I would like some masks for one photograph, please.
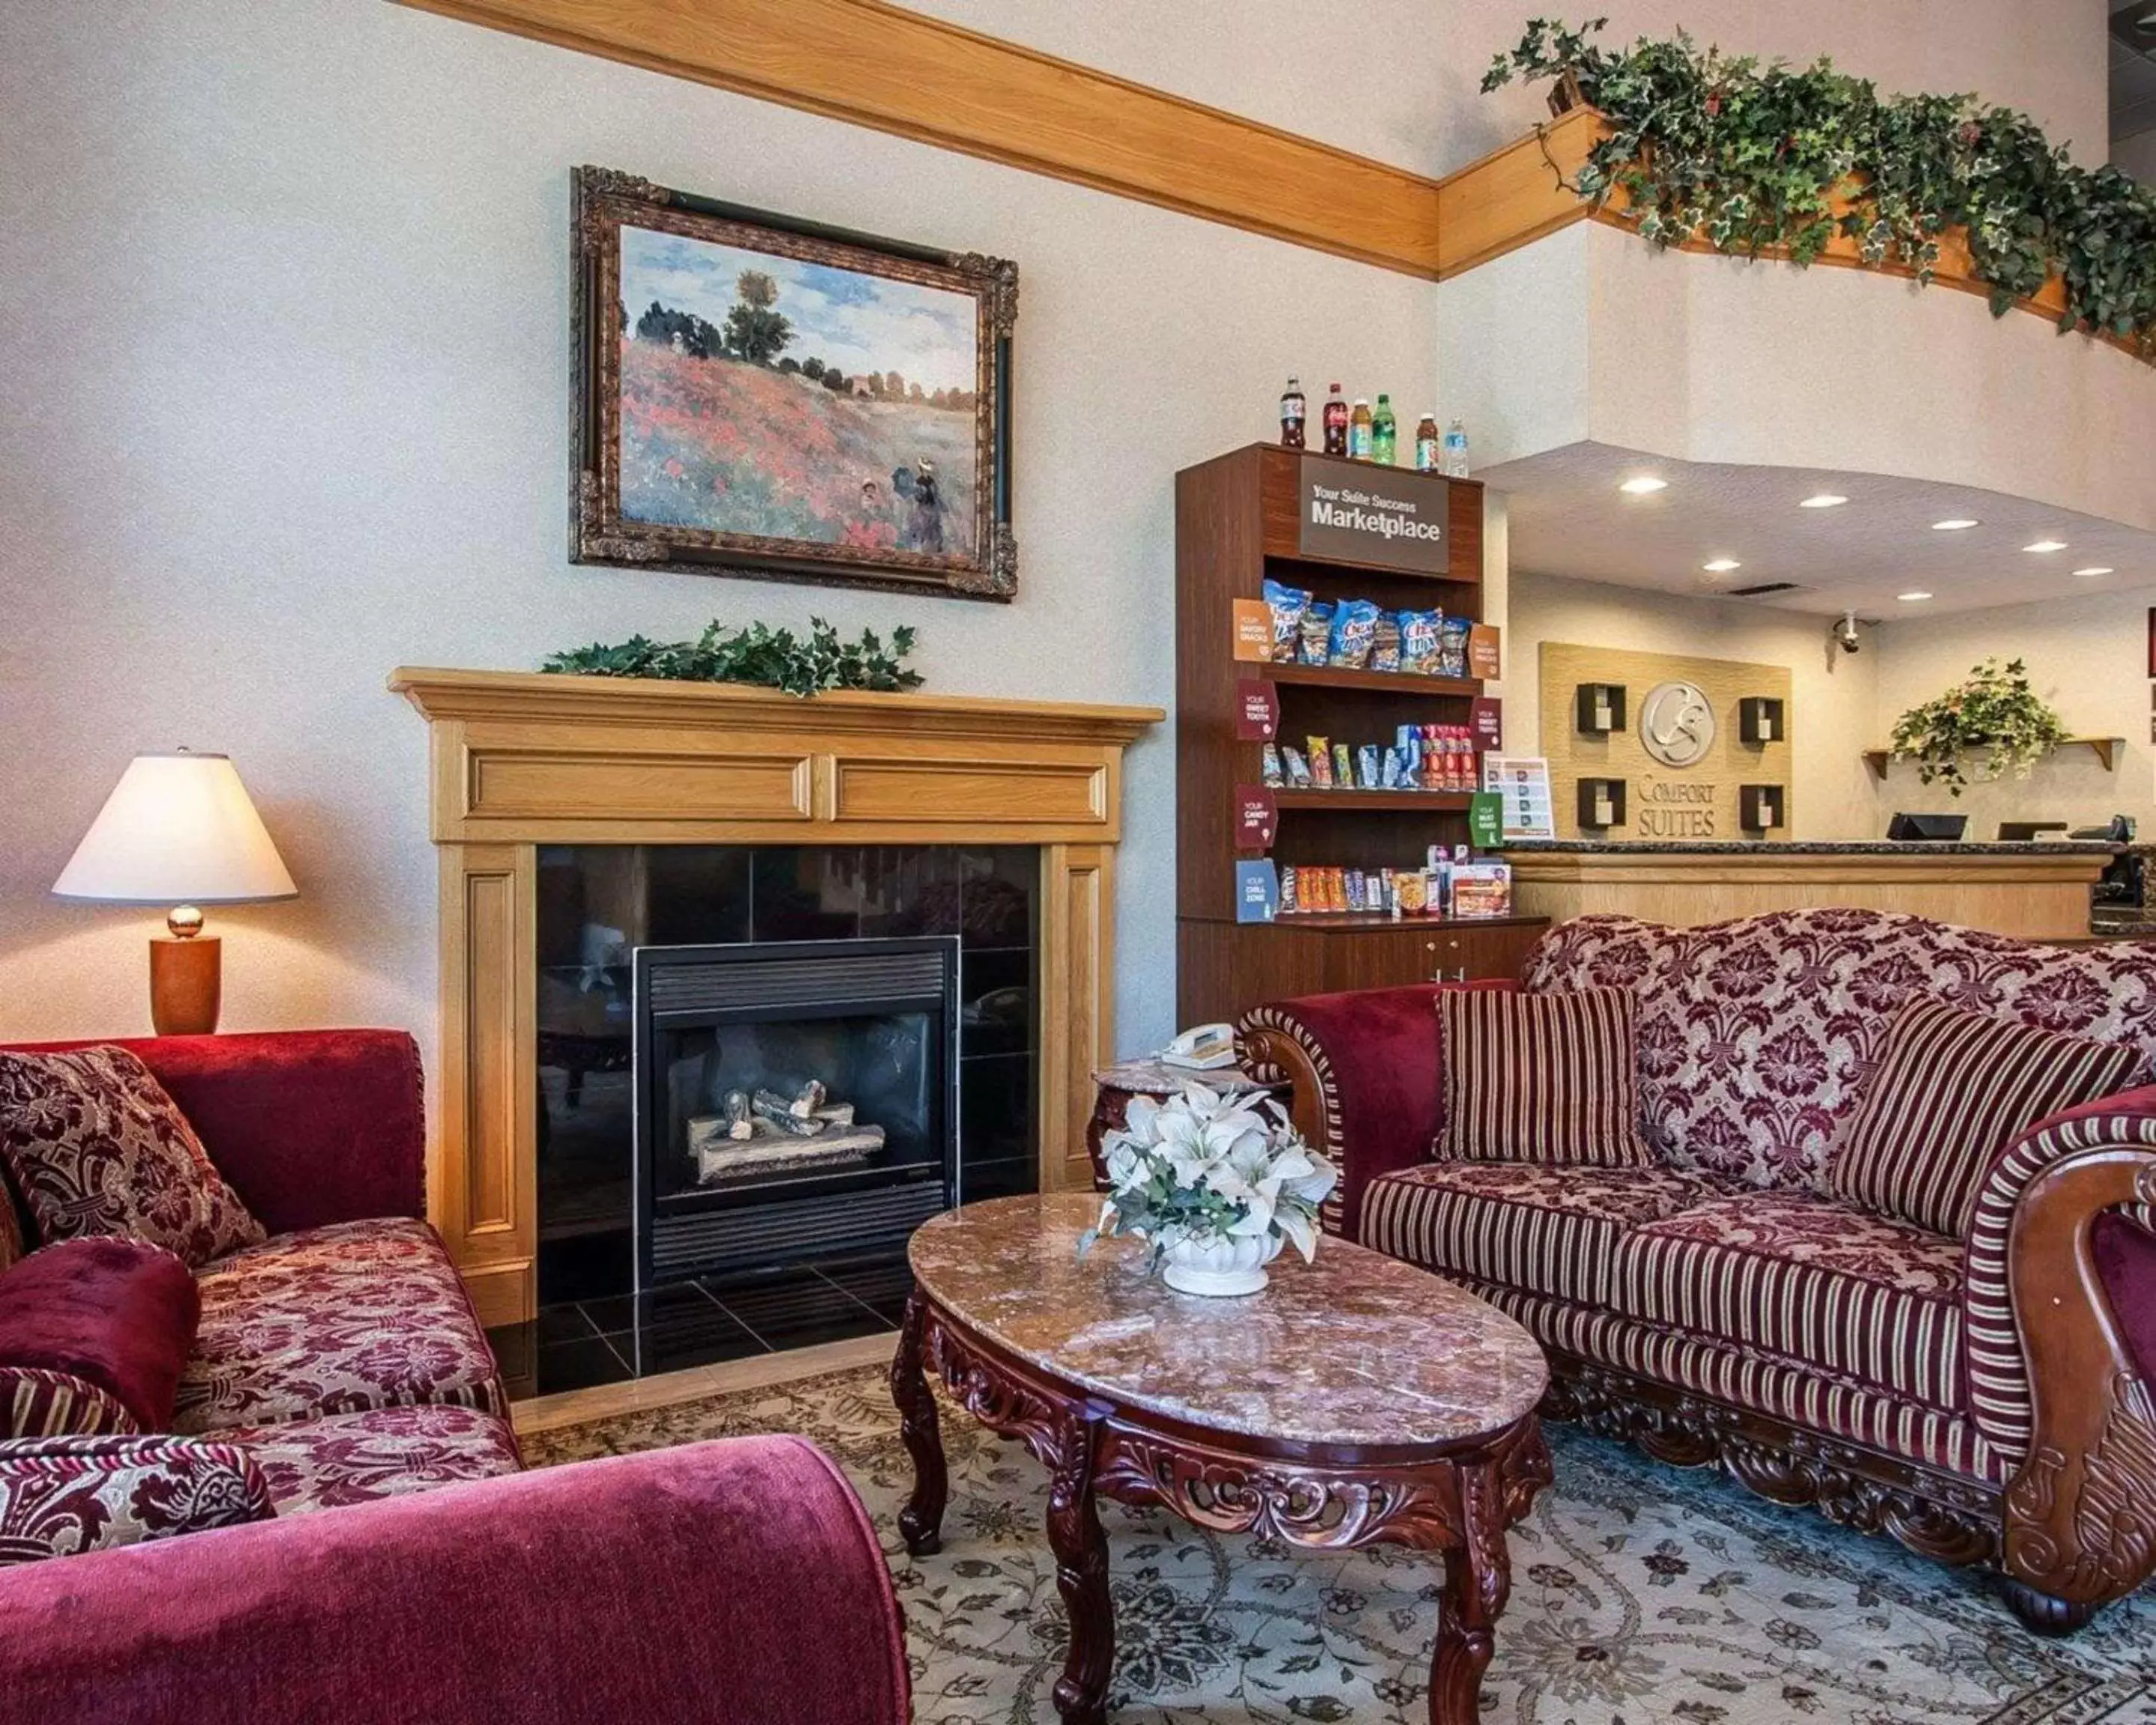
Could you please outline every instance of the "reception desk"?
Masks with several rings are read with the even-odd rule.
[[[1504,853],[1513,866],[1516,908],[1521,915],[1563,920],[1585,914],[1620,914],[1676,926],[1695,926],[1780,909],[1830,906],[1907,912],[1940,922],[2039,940],[2087,939],[2091,933],[2091,890],[2118,848],[2102,841],[1897,844],[1882,841],[1798,842],[1614,842],[1512,841]]]

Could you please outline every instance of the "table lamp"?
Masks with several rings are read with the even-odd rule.
[[[151,1020],[159,1035],[208,1034],[215,1029],[221,1005],[220,942],[202,935],[203,906],[296,897],[296,888],[228,756],[182,750],[139,755],[131,762],[53,887],[54,896],[74,901],[170,906],[167,937],[150,942]]]

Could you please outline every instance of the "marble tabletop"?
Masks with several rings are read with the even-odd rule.
[[[1270,1285],[1257,1295],[1229,1299],[1181,1295],[1141,1271],[1143,1242],[1105,1238],[1080,1262],[1076,1240],[1098,1215],[1099,1198],[1081,1192],[995,1199],[943,1214],[915,1232],[909,1253],[916,1281],[956,1321],[1064,1382],[1118,1403],[1217,1430],[1316,1445],[1392,1446],[1444,1444],[1500,1430],[1534,1409],[1547,1384],[1547,1365],[1535,1340],[1509,1317],[1449,1282],[1403,1262],[1328,1236],[1308,1266],[1291,1249],[1272,1265]]]

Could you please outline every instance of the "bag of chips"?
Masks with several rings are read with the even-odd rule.
[[[1385,672],[1399,672],[1402,667],[1401,633],[1399,614],[1393,612],[1380,612],[1374,624],[1373,644],[1369,661],[1369,670]]]
[[[1445,618],[1440,625],[1440,648],[1436,674],[1448,678],[1465,678],[1467,675],[1469,640],[1473,624],[1471,620],[1464,618]]]
[[[1314,736],[1306,739],[1312,788],[1328,790],[1335,786],[1334,762],[1330,744],[1326,737]]]
[[[1281,749],[1286,788],[1307,789],[1312,788],[1312,773],[1304,754],[1290,745],[1281,745]]]
[[[1367,668],[1374,643],[1378,609],[1373,602],[1358,599],[1341,602],[1333,611],[1329,644],[1329,664],[1337,668],[1361,669]]]
[[[1356,784],[1353,759],[1350,746],[1343,742],[1335,742],[1332,746],[1333,783],[1337,788],[1353,789]]]
[[[1282,761],[1279,749],[1275,743],[1269,742],[1263,745],[1261,754],[1261,774],[1263,784],[1269,788],[1285,788]]]
[[[1334,607],[1328,602],[1313,602],[1304,609],[1300,619],[1298,646],[1301,663],[1311,665],[1325,665],[1328,661]]]
[[[1261,593],[1271,615],[1271,660],[1275,662],[1292,662],[1296,657],[1302,619],[1312,599],[1310,593],[1266,578],[1262,583]]]
[[[1442,611],[1402,611],[1399,615],[1401,670],[1417,675],[1435,675],[1441,649]]]

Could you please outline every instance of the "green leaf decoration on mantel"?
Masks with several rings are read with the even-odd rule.
[[[1804,69],[1698,48],[1686,33],[1611,51],[1594,41],[1604,18],[1573,28],[1558,19],[1533,18],[1517,47],[1497,56],[1481,85],[1488,92],[1514,80],[1549,81],[1604,114],[1614,131],[1592,151],[1573,189],[1601,207],[1620,188],[1630,202],[1620,215],[1660,247],[1701,238],[1719,250],[1752,256],[1777,248],[1799,265],[1813,263],[1837,236],[1856,240],[1863,262],[1906,267],[1928,283],[1948,230],[1965,229],[1973,268],[1998,315],[2042,289],[2055,271],[2063,278],[2066,305],[2059,328],[2113,336],[2156,358],[2156,192],[2112,167],[2082,169],[2025,114],[1958,94],[1881,97],[1871,82],[1837,72],[1827,59]]]
[[[893,629],[888,649],[875,631],[865,629],[857,642],[843,642],[833,624],[812,617],[808,639],[757,622],[731,630],[715,619],[696,640],[660,644],[639,634],[618,644],[596,644],[552,655],[540,668],[548,673],[741,683],[770,687],[804,698],[828,690],[906,691],[920,686],[924,678],[903,665],[916,644],[916,630],[908,625]]]
[[[2021,659],[2002,663],[1994,656],[1975,666],[1969,679],[1903,714],[1895,725],[1890,741],[1893,757],[1914,759],[1922,783],[1943,783],[1957,799],[1970,783],[2029,776],[2035,762],[2054,751],[2067,737],[2059,715],[2035,693]]]

